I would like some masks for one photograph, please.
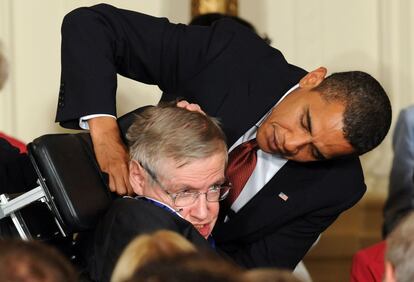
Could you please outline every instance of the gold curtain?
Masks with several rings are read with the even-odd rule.
[[[196,16],[207,13],[220,13],[229,15],[233,16],[237,16],[238,12],[238,7],[237,0],[192,0],[191,5],[191,17],[193,18]]]

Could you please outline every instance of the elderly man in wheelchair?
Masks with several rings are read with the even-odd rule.
[[[230,188],[225,179],[225,167],[227,159],[227,151],[224,134],[215,120],[199,112],[194,112],[171,105],[161,105],[153,107],[145,107],[118,119],[124,140],[128,142],[131,157],[129,179],[136,195],[120,198],[112,194],[107,187],[107,177],[100,170],[93,153],[92,144],[88,133],[68,134],[56,134],[41,136],[28,145],[29,155],[38,178],[38,186],[27,192],[17,196],[1,195],[0,210],[0,220],[10,217],[21,238],[27,240],[37,236],[27,226],[23,212],[25,207],[38,202],[43,203],[50,211],[56,224],[54,235],[73,239],[74,233],[83,246],[81,255],[89,277],[95,281],[108,281],[116,262],[124,247],[137,235],[160,229],[170,229],[183,235],[197,246],[210,248],[214,243],[210,235],[218,216],[219,202],[225,198]]]

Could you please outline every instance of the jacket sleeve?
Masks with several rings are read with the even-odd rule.
[[[167,19],[154,17],[135,12],[119,9],[103,3],[89,8],[79,8],[66,15],[62,23],[61,68],[61,82],[56,121],[67,127],[76,127],[76,121],[79,117],[91,114],[107,114],[116,115],[116,106],[115,99],[117,83],[116,73],[144,83],[158,85],[162,91],[174,94],[178,84],[190,79],[210,61],[214,60],[226,46],[232,36],[228,30],[195,26],[188,26],[181,24],[171,24]]]

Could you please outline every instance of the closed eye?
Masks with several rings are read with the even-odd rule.
[[[301,120],[300,122],[301,126],[304,130],[309,131],[309,129],[307,125],[307,123],[306,112],[301,116]]]
[[[316,160],[320,160],[318,161],[325,160],[326,160],[326,157],[322,155],[318,149],[316,147],[312,146],[313,147],[312,150],[312,154],[315,159]]]
[[[312,120],[309,108],[308,106],[305,110],[304,119],[303,117],[304,127],[312,136]],[[312,148],[311,149],[312,156],[313,156],[315,160],[326,160],[326,158],[318,149],[315,145],[311,144]]]

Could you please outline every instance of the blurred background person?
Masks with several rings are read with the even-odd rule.
[[[55,249],[40,242],[34,241],[24,241],[12,239],[5,240],[0,240],[0,281],[9,282],[73,282],[77,281],[77,277],[72,266],[66,258]]]
[[[414,270],[413,266],[414,258],[414,212],[410,212],[401,220],[387,238],[387,245],[385,257],[385,267],[384,282],[410,282],[414,281]]]
[[[307,280],[300,279],[296,276],[290,271],[281,269],[273,268],[259,268],[255,269],[249,270],[242,274],[242,280],[245,282],[303,282]]]
[[[145,234],[138,236],[132,241],[128,245],[122,253],[116,265],[111,278],[111,282],[123,282],[130,278],[141,266],[152,261],[155,261],[164,258],[173,258],[179,254],[192,253],[196,252],[195,246],[185,238],[176,232],[165,230],[162,230],[149,234]]]
[[[414,106],[410,106],[400,111],[394,131],[392,148],[394,153],[391,171],[389,179],[388,194],[384,209],[384,218],[383,233],[384,237],[391,232],[393,228],[397,225],[401,218],[414,209],[414,123]]]
[[[191,282],[195,281],[204,282],[239,282],[243,281],[242,278],[243,270],[239,267],[221,257],[217,254],[212,252],[206,252],[205,251],[178,255],[173,257],[167,257],[147,263],[137,270],[128,282],[181,282]]]

